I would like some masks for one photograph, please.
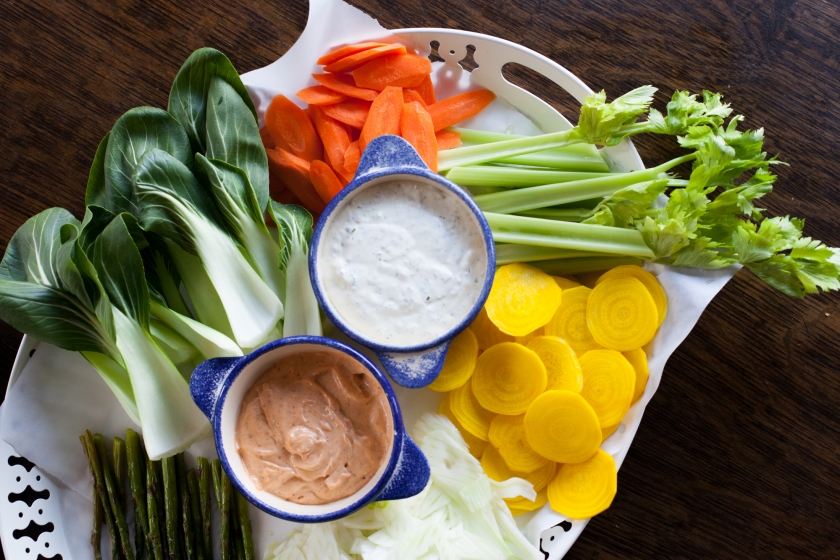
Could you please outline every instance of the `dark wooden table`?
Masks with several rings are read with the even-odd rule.
[[[840,558],[840,351],[840,296],[824,295],[800,301],[778,294],[743,271],[713,301],[688,339],[672,357],[619,476],[619,492],[611,508],[590,523],[568,558]],[[352,0],[354,5],[374,16],[386,27],[451,27],[486,33],[521,43],[558,61],[590,85],[614,95],[649,82],[666,91],[677,89],[722,91],[750,127],[766,127],[768,152],[779,153],[790,168],[775,168],[780,177],[773,194],[763,200],[771,214],[807,217],[806,234],[840,246],[840,8],[835,0],[672,1],[560,0],[473,2],[462,0]],[[241,72],[261,67],[281,56],[295,42],[307,19],[307,3],[295,1],[157,2],[117,0],[11,1],[0,4],[0,245],[3,250],[17,227],[33,214],[50,206],[63,206],[81,218],[87,173],[98,142],[122,112],[137,105],[165,106],[170,84],[179,66],[194,48],[211,45],[227,53]],[[21,335],[5,324],[0,325],[0,378],[9,373]],[[662,162],[677,153],[672,143],[642,137],[636,144],[647,163]],[[513,73],[562,108],[572,107],[564,96],[529,74]]]

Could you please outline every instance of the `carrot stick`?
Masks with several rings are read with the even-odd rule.
[[[326,159],[332,167],[343,175],[347,173],[344,167],[344,156],[348,146],[351,142],[346,126],[342,123],[330,117],[319,106],[312,106],[311,108],[314,123],[317,131],[320,136],[324,146],[325,155]]]
[[[321,85],[308,87],[300,91],[295,95],[301,100],[310,105],[326,105],[340,103],[348,98],[344,95]]]
[[[420,103],[425,108],[427,104],[425,101],[416,89],[406,88],[403,92],[405,103],[416,102]]]
[[[415,88],[414,88],[420,95],[423,98],[426,105],[431,105],[437,102],[436,100],[433,83],[432,84],[431,76],[427,75],[425,79]]]
[[[357,86],[381,91],[388,86],[412,88],[419,86],[431,71],[431,62],[426,58],[417,55],[403,54],[404,55],[387,56],[375,59],[356,69],[352,73]]]
[[[302,202],[307,209],[318,212],[323,211],[325,205],[313,187],[310,177],[310,162],[291,153],[279,147],[267,152],[269,169],[279,177],[282,181]]]
[[[311,161],[310,172],[310,178],[315,189],[325,204],[328,204],[332,199],[343,187],[340,181],[329,165],[319,160]]]
[[[345,170],[354,175],[355,175],[359,165],[361,157],[361,151],[359,141],[354,141],[349,145],[347,150],[345,153],[345,162],[344,164]]]
[[[421,103],[417,102],[405,103],[402,110],[401,129],[403,138],[415,148],[420,156],[432,171],[437,171],[438,165],[437,159],[438,147],[433,124],[431,117]]]
[[[323,65],[327,65],[345,57],[376,47],[385,46],[385,43],[373,42],[366,42],[362,43],[352,44],[334,50],[318,59],[316,64]]]
[[[400,123],[402,115],[402,109],[404,102],[401,87],[387,86],[377,97],[373,102],[367,119],[361,133],[360,146],[361,152],[376,137],[386,134],[400,135]]]
[[[363,127],[371,107],[371,102],[352,98],[342,102],[332,105],[323,106],[322,108],[325,113],[332,118],[359,130]]]
[[[439,151],[454,148],[462,144],[459,133],[448,129],[444,129],[439,131],[435,132]]]
[[[440,130],[458,123],[479,113],[495,99],[495,94],[488,90],[477,90],[457,95],[440,101],[426,108],[432,117],[436,131]]]
[[[395,55],[406,54],[406,49],[403,45],[392,44],[365,50],[361,52],[345,57],[324,67],[324,71],[333,73],[342,72],[349,72],[367,63],[372,60],[385,56],[391,56]]]
[[[260,128],[260,137],[265,149],[272,149],[276,147],[274,141],[271,136],[266,127]]]
[[[362,88],[357,86],[352,76],[345,74],[313,74],[312,77],[322,85],[328,88],[353,98],[369,101],[373,101],[378,93],[376,90]]]
[[[265,118],[266,127],[277,147],[285,150],[296,156],[308,161],[321,158],[323,152],[321,142],[309,118],[303,110],[283,95],[278,95],[273,98],[266,111]]]

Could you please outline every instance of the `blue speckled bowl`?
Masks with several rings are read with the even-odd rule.
[[[320,305],[331,322],[350,338],[374,351],[387,372],[396,383],[409,388],[417,388],[426,386],[433,382],[439,374],[451,340],[470,324],[483,306],[492,285],[495,269],[495,250],[491,231],[481,211],[464,190],[428,168],[411,145],[399,136],[386,135],[375,138],[367,147],[361,159],[357,173],[352,182],[339,193],[325,209],[315,227],[310,247],[309,266],[314,291]],[[384,181],[410,178],[420,184],[426,183],[431,188],[442,188],[451,192],[474,216],[483,234],[487,260],[487,266],[482,291],[472,308],[455,327],[441,336],[420,345],[400,347],[383,345],[364,336],[338,314],[326,296],[319,274],[319,262],[326,257],[321,257],[321,238],[333,214],[351,200],[356,193]]]
[[[399,404],[391,386],[384,374],[364,356],[352,348],[340,342],[317,336],[295,336],[273,341],[241,358],[214,358],[201,363],[192,374],[190,388],[193,399],[209,419],[213,428],[216,446],[222,465],[235,487],[254,505],[273,516],[297,522],[326,522],[346,516],[373,501],[401,499],[417,495],[429,482],[430,472],[428,461],[405,431]],[[389,458],[366,485],[354,494],[332,503],[320,505],[303,505],[290,502],[256,488],[235,449],[235,427],[244,395],[257,379],[279,359],[289,355],[311,351],[331,351],[345,354],[362,364],[382,386],[388,399],[393,420],[394,433]]]

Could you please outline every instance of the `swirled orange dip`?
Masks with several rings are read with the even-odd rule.
[[[393,435],[393,422],[387,398],[381,386],[368,370],[357,361],[343,354],[326,351],[301,353],[282,358],[257,380],[245,395],[236,425],[236,446],[251,479],[259,489],[298,504],[325,504],[352,495],[370,480],[388,456]]]

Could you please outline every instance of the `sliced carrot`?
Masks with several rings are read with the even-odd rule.
[[[333,73],[344,72],[348,72],[360,67],[372,60],[387,56],[406,54],[406,50],[404,46],[396,44],[392,44],[365,50],[360,52],[343,58],[324,67],[325,71]]]
[[[347,74],[313,74],[312,77],[322,85],[328,88],[353,98],[369,101],[373,101],[378,93],[376,90],[368,89],[357,86],[352,76]]]
[[[348,131],[350,135],[351,141],[356,141],[360,138],[361,132],[361,128],[350,127],[349,126]]]
[[[267,127],[260,128],[260,134],[261,140],[266,150],[276,148],[275,143],[268,131]]]
[[[322,111],[332,118],[356,129],[361,129],[364,125],[371,107],[371,102],[358,99],[349,99],[337,104],[324,106]]]
[[[325,204],[328,204],[337,193],[343,188],[341,183],[331,167],[321,160],[314,160],[310,165],[310,178],[316,191]]]
[[[437,102],[432,81],[430,75],[427,75],[421,83],[414,88],[424,100],[426,105],[431,105]]]
[[[361,150],[359,144],[359,139],[350,143],[345,153],[345,157],[344,166],[345,170],[351,174],[355,175],[361,159]]]
[[[328,105],[338,103],[347,99],[345,95],[320,85],[308,87],[300,91],[295,95],[301,100],[310,105]]]
[[[267,152],[269,167],[270,171],[276,174],[283,182],[301,201],[306,208],[319,213],[323,211],[325,205],[313,187],[310,177],[310,162],[279,147]]]
[[[265,118],[266,127],[277,147],[307,161],[321,158],[323,151],[321,142],[312,123],[304,110],[283,95],[278,95],[273,98],[266,111]]]
[[[488,90],[476,90],[451,97],[428,106],[428,110],[434,122],[436,131],[456,124],[479,113],[495,99],[495,94]]]
[[[417,101],[403,104],[401,123],[400,126],[402,137],[412,145],[429,168],[436,172],[438,168],[438,147],[431,118],[421,103]]]
[[[334,170],[338,170],[343,176],[346,172],[344,169],[344,155],[351,141],[346,126],[342,123],[330,117],[319,106],[311,106],[310,108],[315,126],[324,146],[325,157]]]
[[[452,130],[444,129],[435,132],[439,150],[444,150],[453,148],[462,144],[460,134]]]
[[[323,65],[327,65],[345,57],[370,49],[386,45],[385,43],[373,42],[362,42],[364,43],[351,44],[334,50],[318,59],[316,64]]]
[[[367,119],[361,133],[360,142],[360,150],[364,151],[365,147],[376,137],[387,134],[399,135],[403,104],[403,96],[401,87],[388,86],[379,94],[373,102]]]
[[[375,59],[352,71],[356,86],[383,91],[387,86],[403,87],[418,87],[431,72],[431,62],[426,58],[416,55],[404,54],[402,55],[388,56]]]
[[[425,101],[415,89],[407,88],[403,90],[403,92],[405,103],[416,102],[420,103],[424,108],[427,104]]]

